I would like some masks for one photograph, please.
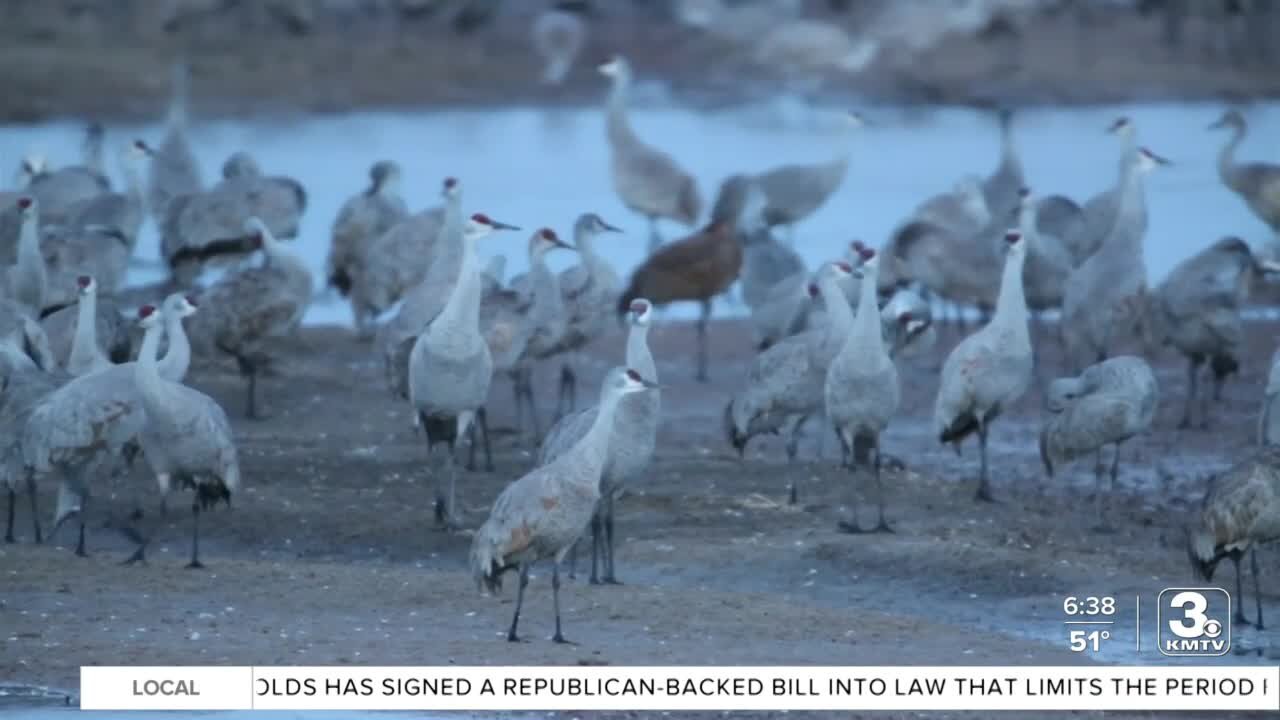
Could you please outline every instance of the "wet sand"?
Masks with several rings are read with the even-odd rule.
[[[308,328],[283,348],[278,373],[262,383],[271,419],[244,421],[242,387],[229,362],[194,367],[188,382],[220,399],[233,418],[246,484],[233,506],[202,517],[202,571],[183,570],[189,551],[189,517],[179,496],[161,519],[152,482],[139,471],[132,480],[97,488],[89,512],[89,558],[73,556],[74,533],[65,528],[52,545],[34,546],[24,501],[18,514],[19,544],[1,546],[0,679],[74,689],[80,664],[1070,664],[1088,661],[1162,663],[1151,641],[1135,655],[1131,612],[1134,595],[1144,597],[1144,618],[1163,587],[1194,585],[1181,542],[1183,526],[1212,472],[1248,452],[1271,347],[1257,339],[1213,416],[1213,430],[1175,431],[1185,387],[1183,362],[1168,353],[1157,365],[1163,395],[1154,433],[1126,447],[1119,486],[1108,502],[1111,533],[1094,529],[1091,462],[1081,461],[1048,482],[1036,454],[1040,396],[1033,390],[992,431],[995,504],[975,503],[976,445],[959,458],[932,440],[931,419],[937,361],[957,336],[947,329],[933,355],[903,370],[903,409],[885,439],[885,451],[904,460],[907,469],[886,475],[892,534],[849,536],[834,531],[849,502],[849,476],[836,467],[834,437],[818,462],[814,437],[801,446],[802,462],[788,466],[778,438],[758,439],[741,462],[722,437],[721,411],[749,363],[748,332],[741,320],[715,322],[711,384],[691,382],[692,326],[659,322],[651,335],[664,391],[664,419],[654,471],[618,504],[618,570],[623,586],[590,586],[581,576],[563,587],[566,646],[553,644],[549,565],[536,569],[520,624],[527,642],[507,644],[514,577],[499,598],[480,597],[465,566],[471,534],[436,531],[430,518],[434,472],[406,407],[384,391],[380,362],[344,328]],[[464,528],[479,526],[498,491],[532,464],[530,444],[507,432],[495,434],[496,472],[465,472],[459,486]],[[1060,613],[1063,596],[1115,595],[1122,609],[1114,640],[1093,660],[1068,651]],[[131,546],[118,531],[137,501],[160,530],[146,567],[119,567]],[[582,364],[580,398],[593,398],[604,370],[621,354],[621,335],[598,342]],[[1235,656],[1227,662],[1275,663],[1277,641],[1237,627],[1236,647],[1261,647],[1272,659]],[[494,381],[491,425],[511,426],[510,384],[500,377]],[[1265,556],[1263,591],[1273,615],[1280,589],[1274,556]],[[546,423],[556,367],[542,367],[541,410]],[[792,476],[800,481],[800,504],[788,507],[784,488]],[[863,523],[872,522],[870,488],[860,492]],[[53,508],[54,486],[44,482],[40,500],[46,514]],[[1274,323],[1250,327],[1253,338],[1275,337]],[[1215,579],[1231,588],[1235,576],[1226,562]],[[1055,345],[1049,344],[1046,375],[1057,369]]]

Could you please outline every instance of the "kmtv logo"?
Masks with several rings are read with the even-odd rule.
[[[1226,591],[1216,588],[1168,588],[1161,592],[1158,599],[1158,647],[1161,653],[1172,656],[1222,656],[1230,650],[1231,634],[1229,620],[1231,613],[1231,598]]]

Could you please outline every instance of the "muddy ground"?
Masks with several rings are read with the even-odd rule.
[[[1040,399],[1033,391],[997,426],[993,438],[995,504],[975,503],[976,446],[958,458],[930,437],[936,361],[957,335],[947,330],[934,353],[903,370],[903,407],[884,443],[908,467],[887,476],[889,515],[897,533],[853,536],[834,531],[849,502],[849,475],[836,468],[834,438],[818,461],[816,438],[802,446],[802,462],[787,466],[778,438],[759,439],[741,462],[721,436],[721,410],[749,363],[748,331],[740,320],[714,323],[712,383],[691,381],[691,325],[660,323],[651,336],[665,390],[659,454],[650,476],[619,502],[618,570],[623,586],[590,586],[580,577],[563,588],[565,633],[577,645],[553,645],[549,567],[540,567],[530,586],[522,626],[527,642],[510,645],[503,636],[512,608],[512,583],[499,599],[479,596],[465,566],[471,534],[502,487],[531,467],[530,445],[512,433],[496,433],[496,472],[467,472],[459,485],[465,530],[454,534],[433,529],[430,505],[435,477],[406,407],[383,390],[380,362],[344,328],[309,328],[280,351],[279,375],[264,382],[271,419],[244,421],[241,386],[229,363],[195,367],[188,381],[220,400],[232,415],[246,481],[232,508],[204,515],[202,545],[207,570],[186,570],[190,519],[180,499],[160,518],[152,482],[140,472],[131,481],[97,487],[89,512],[89,558],[73,556],[74,533],[64,529],[51,545],[34,546],[24,502],[18,517],[19,544],[0,546],[0,679],[75,690],[80,664],[1068,664],[1092,661],[1067,649],[1061,605],[1065,595],[1115,595],[1121,608],[1113,639],[1096,661],[1162,663],[1149,639],[1140,655],[1133,652],[1132,602],[1141,594],[1147,618],[1162,587],[1194,585],[1181,543],[1183,526],[1210,473],[1248,452],[1275,325],[1257,325],[1241,376],[1231,382],[1208,430],[1175,431],[1185,387],[1183,365],[1170,354],[1157,365],[1163,395],[1154,433],[1126,449],[1119,488],[1107,501],[1112,532],[1095,530],[1088,461],[1047,482],[1034,449]],[[118,530],[138,501],[160,530],[147,567],[119,567],[131,544]],[[600,340],[582,362],[583,397],[592,397],[604,370],[621,354],[620,337]],[[1236,627],[1236,646],[1264,653],[1223,660],[1272,664],[1280,651],[1276,640]],[[511,427],[510,385],[502,378],[493,383],[492,425]],[[1274,615],[1280,588],[1274,556],[1264,558],[1264,601]],[[784,486],[793,476],[800,482],[800,504],[787,506]],[[54,506],[54,484],[46,482],[39,498],[46,513]],[[547,385],[540,396],[544,422],[554,395]],[[863,495],[863,522],[871,523],[871,494]],[[1231,585],[1234,575],[1226,565],[1215,580]],[[1057,369],[1051,344],[1045,374]]]
[[[1181,46],[1166,44],[1159,15],[1110,10],[1045,12],[1011,22],[997,19],[977,32],[955,32],[919,52],[891,45],[869,66],[857,74],[766,66],[753,61],[754,46],[732,43],[676,22],[666,2],[594,2],[585,17],[589,31],[578,61],[562,86],[548,87],[537,82],[542,66],[528,38],[531,19],[542,3],[509,3],[488,23],[460,32],[455,3],[411,2],[422,11],[391,13],[314,11],[305,21],[277,9],[306,3],[122,0],[22,0],[7,8],[0,39],[0,121],[33,122],[52,118],[159,119],[166,100],[170,63],[183,56],[192,66],[194,114],[201,117],[348,111],[369,108],[592,104],[599,102],[605,87],[593,66],[617,51],[633,59],[640,80],[664,82],[682,105],[704,106],[769,99],[786,89],[829,102],[916,104],[1062,104],[1200,100],[1243,101],[1280,96],[1278,57],[1246,49],[1249,20],[1191,17]],[[838,14],[813,1],[805,13],[858,33],[876,5],[868,2]]]

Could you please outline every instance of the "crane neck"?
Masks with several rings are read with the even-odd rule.
[[[824,273],[817,284],[827,312],[828,322],[828,337],[842,343],[850,332],[853,324],[853,313],[846,298],[835,277],[828,273]]]
[[[166,353],[157,363],[158,372],[164,379],[174,382],[182,382],[189,368],[191,356],[191,346],[183,324],[182,318],[175,314],[166,313],[165,320],[165,331],[168,341]]]
[[[16,269],[19,279],[14,288],[14,298],[34,312],[37,318],[43,309],[47,291],[47,270],[41,253],[38,226],[38,211],[24,215],[20,228],[16,262]]]
[[[1237,187],[1236,176],[1236,166],[1235,155],[1238,147],[1242,142],[1246,134],[1246,129],[1242,126],[1234,126],[1231,131],[1231,135],[1221,149],[1218,158],[1218,169],[1220,177],[1224,184],[1233,189]]]
[[[596,493],[599,493],[599,485],[607,459],[614,421],[621,396],[613,390],[607,390],[602,396],[594,421],[586,434],[566,455],[574,459],[573,467],[578,471],[566,474],[570,481],[589,482]]]
[[[481,287],[479,276],[478,261],[472,242],[464,239],[462,245],[461,260],[456,281],[439,315],[429,328],[454,329],[475,334],[479,334],[479,318]]]
[[[78,302],[77,319],[72,346],[67,363],[67,369],[74,375],[79,375],[92,370],[98,355],[96,332],[96,290],[82,294]]]
[[[626,345],[625,355],[627,367],[634,369],[646,379],[656,381],[656,366],[648,343],[649,325],[633,322],[629,330]]]
[[[865,268],[859,290],[859,304],[852,325],[852,329],[842,350],[847,351],[857,348],[863,348],[877,356],[886,355],[880,316],[877,299],[878,279],[878,269],[873,266]]]
[[[1026,257],[1030,247],[1018,252],[1010,252],[1006,259],[1002,274],[1001,283],[997,299],[996,309],[990,325],[1017,328],[1023,336],[1028,335],[1028,309],[1026,303],[1023,276]]]
[[[546,249],[539,248],[530,253],[530,286],[533,293],[533,305],[540,312],[557,313],[563,305],[563,300],[560,295],[557,278],[550,270],[545,261]]]
[[[157,407],[163,406],[165,400],[166,390],[158,371],[157,354],[162,327],[157,323],[146,329],[137,360],[134,365],[134,376],[138,391],[148,412],[153,413]]]
[[[166,123],[171,131],[183,128],[187,123],[187,114],[189,79],[189,71],[185,64],[178,64],[172,69],[171,88],[171,96],[166,117]]]

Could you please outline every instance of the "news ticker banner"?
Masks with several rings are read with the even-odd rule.
[[[1280,710],[1280,666],[1213,666],[863,667],[690,667],[686,666],[590,667],[533,666],[461,667],[81,667],[81,708],[87,710],[387,710],[487,711],[508,710],[641,710],[664,711],[788,710],[1177,710],[1237,711]]]

